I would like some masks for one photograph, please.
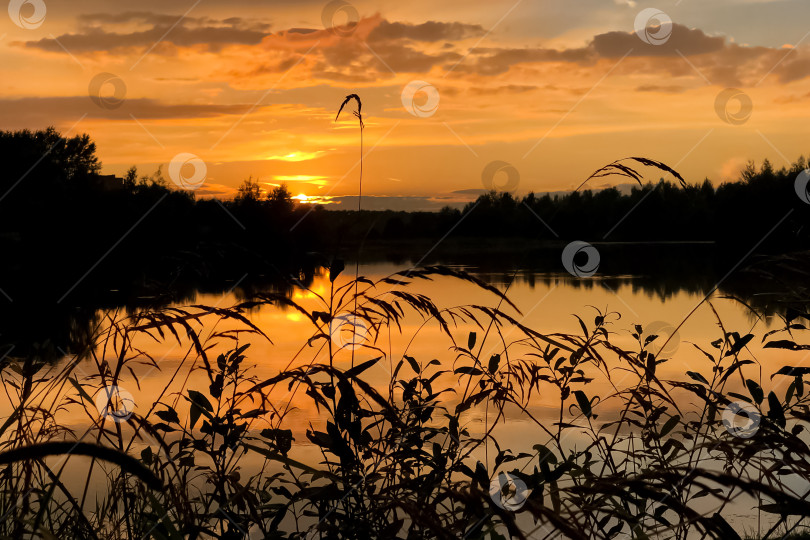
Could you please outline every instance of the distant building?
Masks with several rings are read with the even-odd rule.
[[[103,191],[116,191],[124,189],[124,179],[120,177],[113,175],[98,175],[97,178],[98,187]]]

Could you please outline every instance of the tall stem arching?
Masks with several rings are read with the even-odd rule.
[[[360,173],[358,195],[358,219],[361,211],[362,195],[363,165],[363,135],[364,125],[362,117],[362,103],[360,97],[356,94],[350,94],[345,97],[336,115],[335,121],[337,121],[343,109],[351,100],[355,100],[357,104],[357,109],[353,114],[358,118],[360,130],[360,157],[359,161],[360,167]],[[358,285],[359,271],[360,249],[358,245],[358,251],[356,259],[355,286],[354,296],[353,339],[351,350],[351,365],[354,366],[354,361],[356,345],[357,327],[357,307]]]

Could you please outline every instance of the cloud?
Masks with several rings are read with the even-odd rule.
[[[153,53],[167,55],[176,54],[178,47],[202,47],[204,51],[219,51],[230,45],[211,66],[211,78],[222,80],[235,87],[266,87],[268,78],[296,68],[297,80],[314,79],[340,84],[369,84],[394,78],[397,74],[424,74],[454,66],[455,72],[483,78],[499,77],[517,66],[555,69],[567,65],[590,67],[601,61],[617,62],[618,58],[627,57],[619,71],[674,77],[705,77],[712,84],[723,86],[742,86],[756,83],[767,74],[782,84],[804,79],[810,75],[810,55],[806,48],[792,49],[742,46],[722,36],[712,36],[699,29],[673,23],[671,37],[662,45],[647,44],[633,32],[612,31],[598,34],[580,47],[563,48],[543,47],[485,47],[468,49],[465,40],[486,35],[482,26],[454,21],[429,21],[418,24],[387,20],[378,14],[361,18],[351,36],[342,36],[325,29],[292,28],[271,33],[267,24],[238,17],[215,19],[209,17],[185,18],[142,11],[129,11],[121,14],[96,13],[77,16],[80,31],[24,43],[26,47],[64,54],[63,46],[74,54],[108,51],[128,53],[161,44]],[[640,91],[679,92],[675,85],[650,84],[636,88]],[[528,84],[503,84],[497,93],[529,91]]]
[[[438,211],[447,206],[454,208],[461,208],[473,199],[450,197],[446,198],[415,196],[374,196],[364,195],[362,199],[362,207],[366,210],[420,211]],[[358,204],[358,196],[333,196],[328,198],[329,204],[325,208],[332,210],[356,209]]]
[[[206,181],[203,186],[194,191],[195,196],[199,198],[210,198],[214,197],[222,199],[226,199],[233,198],[237,193],[237,189],[231,186]]]
[[[459,23],[442,23],[432,22],[416,25],[392,23],[376,15],[359,20],[352,36],[342,37],[327,30],[309,30],[303,33],[300,29],[281,31],[265,38],[259,46],[246,48],[244,55],[245,59],[227,72],[231,78],[252,83],[251,79],[270,74],[285,73],[290,67],[302,64],[302,69],[308,69],[311,77],[331,81],[354,83],[368,83],[391,78],[398,73],[426,73],[435,67],[458,61],[463,55],[446,47],[435,50],[435,46],[426,47],[430,42],[477,35],[478,26]]]
[[[810,59],[806,54],[799,57],[795,57],[783,63],[776,71],[781,82],[786,83],[800,80],[810,75]]]
[[[658,45],[647,44],[634,33],[615,31],[597,35],[593,39],[591,45],[597,55],[604,58],[616,58],[626,56],[629,52],[629,56],[672,56],[704,54],[719,51],[724,48],[726,41],[724,37],[710,37],[698,29],[692,29],[676,23],[672,25],[672,32],[669,38],[665,43]]]
[[[393,42],[382,43],[374,46],[373,53],[361,44],[352,42],[347,42],[323,50],[323,61],[315,65],[314,75],[331,78],[336,68],[341,75],[353,76],[366,70],[372,74],[376,73],[388,76],[392,72],[423,73],[429,71],[435,66],[460,59],[461,55],[455,52],[444,52],[433,54],[421,51],[412,46]],[[351,68],[346,71],[342,68]]]
[[[499,76],[518,65],[569,64],[589,66],[600,60],[616,61],[627,55],[624,68],[635,73],[660,74],[670,77],[695,76],[705,77],[710,83],[725,86],[740,86],[759,83],[762,77],[772,75],[782,84],[810,77],[810,54],[807,48],[779,48],[742,46],[722,36],[709,36],[701,30],[674,24],[669,41],[660,45],[651,45],[644,42],[633,32],[609,32],[597,35],[584,47],[566,49],[534,48],[490,48],[473,50],[465,63],[458,66],[457,71],[486,76]],[[663,85],[638,88],[642,91],[663,90]]]
[[[180,17],[175,15],[143,11],[127,11],[120,13],[113,14],[107,13],[95,13],[79,14],[77,17],[78,22],[84,26],[90,26],[131,23],[142,23],[154,25],[171,25],[178,21]],[[193,21],[199,19],[190,18],[186,18],[185,21]]]
[[[651,45],[644,42],[633,32],[622,32],[616,31],[596,35],[585,47],[566,49],[534,48],[502,48],[476,49],[472,51],[476,61],[462,68],[465,72],[494,76],[507,72],[513,65],[540,63],[574,63],[582,65],[590,65],[600,59],[613,59],[627,56],[636,57],[675,57],[682,61],[681,54],[688,56],[722,51],[726,45],[725,37],[709,37],[702,30],[692,29],[674,23],[670,39],[663,45]]]
[[[475,49],[470,56],[474,56],[472,62],[461,64],[455,69],[459,71],[489,76],[496,76],[505,73],[514,65],[525,63],[553,63],[557,62],[587,64],[591,64],[597,59],[592,48],[564,49],[560,50],[545,48]]]
[[[427,42],[450,41],[458,41],[469,38],[482,36],[486,33],[482,26],[466,24],[459,22],[442,22],[430,21],[420,24],[411,24],[382,20],[368,35],[369,42],[374,42],[404,39]]]
[[[743,170],[748,162],[748,158],[737,156],[727,159],[720,167],[720,180],[725,181],[736,181],[740,179]]]
[[[639,92],[649,92],[672,93],[682,93],[689,89],[685,86],[675,85],[639,85],[635,90]]]
[[[212,50],[217,50],[225,45],[232,44],[254,45],[259,43],[269,32],[269,25],[234,17],[220,20],[203,17],[199,18],[131,11],[119,14],[93,14],[79,15],[80,31],[76,33],[66,33],[53,38],[45,38],[24,43],[25,47],[52,52],[63,52],[64,48],[75,54],[136,48],[151,47],[158,43],[184,47],[199,45],[206,45]],[[110,31],[110,26],[114,28],[120,25],[122,31]]]
[[[266,157],[267,160],[291,162],[297,162],[313,160],[319,157],[325,153],[325,151],[308,152],[300,151],[296,151],[281,155],[275,155]]]
[[[489,190],[483,189],[477,188],[479,189],[467,189],[455,190],[451,193],[462,195],[471,195],[476,197],[482,195],[489,193]]]
[[[511,84],[494,87],[473,87],[469,88],[469,92],[474,95],[484,95],[489,96],[499,94],[517,94],[534,91],[540,88],[539,86],[533,85]],[[548,84],[545,88],[551,89]]]
[[[6,126],[43,126],[52,125],[61,121],[69,121],[74,122],[82,116],[92,119],[127,120],[132,122],[132,116],[140,120],[206,118],[210,118],[227,115],[242,115],[249,111],[253,105],[241,104],[168,104],[155,100],[142,98],[125,100],[121,107],[111,110],[98,107],[86,95],[76,97],[36,97],[16,99],[0,99],[0,114]]]

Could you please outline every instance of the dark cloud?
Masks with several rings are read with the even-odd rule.
[[[414,47],[397,43],[376,44],[373,50],[377,58],[375,68],[388,71],[388,67],[395,72],[426,72],[437,65],[448,62],[455,61],[461,57],[457,52],[443,52],[436,54],[431,54],[423,52]],[[375,65],[375,60],[371,57],[365,65],[370,66]],[[384,61],[384,65],[379,64]]]
[[[803,55],[797,53],[794,55],[787,56],[775,70],[781,82],[786,83],[802,79],[810,76],[810,59],[807,55]],[[789,54],[786,50],[785,54]]]
[[[722,51],[725,45],[725,38],[708,36],[700,30],[693,30],[681,25],[673,24],[672,34],[667,42],[661,45],[651,45],[644,42],[635,33],[621,32],[611,32],[595,36],[591,43],[584,47],[568,49],[531,48],[511,49],[477,49],[471,52],[475,60],[461,70],[486,75],[498,75],[506,72],[514,65],[525,63],[550,63],[559,62],[589,65],[601,58],[615,58],[627,55],[637,57],[680,56],[679,52],[687,56]]]
[[[177,15],[168,15],[134,11],[117,14],[107,14],[103,13],[79,15],[81,32],[63,34],[57,37],[25,42],[26,47],[53,52],[62,52],[64,48],[74,53],[106,51],[124,48],[136,48],[151,47],[157,43],[170,44],[177,46],[190,46],[204,44],[215,50],[224,45],[233,44],[256,45],[268,34],[269,27],[264,24],[235,17],[219,20],[207,18],[181,17]],[[132,25],[146,26],[147,28],[120,32],[109,29],[118,25]]]
[[[685,92],[688,88],[684,86],[674,85],[642,85],[635,88],[637,92],[649,92],[672,93],[681,93]]]
[[[194,191],[195,196],[199,198],[215,197],[222,198],[230,198],[236,195],[236,190],[232,187],[207,181],[202,186]]]
[[[597,59],[591,48],[568,49],[561,50],[542,48],[526,48],[516,49],[475,49],[471,54],[472,59],[460,65],[456,69],[463,72],[477,73],[483,75],[493,76],[505,73],[514,65],[525,63],[567,62],[585,64],[593,63]]]
[[[514,94],[528,92],[536,90],[540,88],[539,86],[531,85],[521,85],[512,84],[508,85],[504,85],[495,87],[473,87],[469,88],[469,93],[476,95]]]
[[[226,115],[241,115],[249,111],[252,106],[247,104],[229,105],[210,104],[206,105],[167,104],[151,99],[126,99],[118,109],[107,109],[97,106],[86,95],[77,97],[41,97],[14,99],[0,99],[0,115],[5,129],[20,126],[46,126],[65,121],[74,122],[83,116],[89,119],[107,119],[132,121],[132,116],[140,120],[203,118],[208,118]]]
[[[411,24],[382,20],[368,35],[369,42],[406,39],[427,42],[450,41],[457,41],[468,38],[481,36],[485,34],[485,30],[479,25],[473,25],[456,22],[442,22],[430,21],[420,24]]]
[[[499,76],[518,64],[571,63],[586,67],[601,59],[616,60],[627,55],[624,69],[651,74],[659,73],[671,77],[693,76],[699,73],[712,84],[728,86],[740,86],[759,83],[763,77],[772,75],[782,84],[810,77],[810,55],[806,49],[783,49],[741,46],[722,37],[709,36],[699,29],[691,29],[674,23],[669,40],[660,45],[647,44],[633,32],[611,32],[597,35],[587,46],[570,49],[525,48],[519,49],[474,49],[464,63],[456,67],[457,71],[490,76]],[[639,87],[639,91],[680,91],[679,88],[659,86]]]
[[[92,26],[127,25],[134,23],[154,26],[171,27],[175,25],[192,27],[215,26],[225,26],[267,32],[271,27],[267,24],[258,20],[239,17],[231,17],[220,20],[208,17],[182,16],[178,14],[163,14],[145,11],[128,11],[120,13],[99,13],[81,14],[76,18],[82,27]]]
[[[331,46],[322,48],[318,60],[312,63],[312,75],[317,78],[346,82],[372,82],[379,79],[391,77],[396,73],[424,73],[430,71],[433,67],[456,61],[462,56],[454,51],[445,51],[434,54],[422,51],[411,45],[395,41],[377,43],[372,47],[353,40],[341,40]],[[278,64],[265,62],[254,74],[283,71]]]
[[[672,24],[671,35],[665,43],[657,45],[645,43],[636,33],[620,32],[612,32],[596,35],[593,40],[591,45],[596,53],[601,57],[609,58],[626,56],[629,52],[629,56],[678,56],[682,54],[687,56],[715,52],[725,48],[725,37],[710,37],[698,29],[692,29],[679,24]]]

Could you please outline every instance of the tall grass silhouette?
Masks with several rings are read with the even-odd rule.
[[[505,534],[528,539],[537,526],[573,538],[612,538],[618,535],[735,538],[726,516],[739,511],[730,503],[741,498],[765,516],[763,529],[786,532],[810,512],[810,504],[795,482],[810,480],[810,451],[804,439],[810,401],[803,382],[809,368],[788,364],[770,378],[787,381],[777,395],[745,350],[755,336],[726,329],[720,319],[718,339],[695,345],[706,359],[679,379],[661,379],[657,367],[676,358],[657,358],[649,351],[665,337],[645,334],[643,325],[629,325],[635,346],[619,346],[614,339],[623,328],[617,313],[592,312],[592,322],[579,317],[582,333],[548,335],[520,324],[513,303],[501,291],[462,271],[442,266],[398,272],[374,281],[361,277],[358,295],[351,293],[357,280],[338,281],[333,291],[309,309],[284,295],[262,294],[229,308],[172,308],[107,319],[98,327],[90,364],[78,371],[76,359],[55,367],[34,358],[9,358],[0,373],[12,412],[3,422],[0,485],[0,534],[16,538],[50,533],[57,537],[243,538],[245,534],[294,538],[496,538]],[[102,387],[137,384],[139,364],[162,369],[158,359],[136,345],[144,339],[173,343],[184,353],[154,403],[141,403],[123,423],[101,414],[93,398]],[[258,308],[284,305],[302,315],[313,332],[275,376],[259,379],[249,362],[249,341],[279,339],[252,324],[247,315]],[[426,280],[455,280],[489,294],[503,309],[481,304],[442,306],[410,288]],[[356,305],[355,315],[371,330],[354,366],[338,368],[348,350],[333,347],[328,322]],[[762,336],[764,347],[795,351],[808,346],[794,336],[805,330],[810,314],[796,311],[783,318],[783,326]],[[426,330],[439,332],[429,338],[438,357],[420,359],[388,342],[414,316],[420,321],[406,343],[427,339]],[[499,428],[518,418],[528,441],[523,449],[504,448],[495,435]],[[728,412],[732,403],[744,404],[755,430],[739,431]],[[559,396],[559,409],[550,418],[538,417],[534,404],[539,396]],[[320,416],[304,427],[290,417],[292,404],[317,408]],[[504,495],[491,487],[503,475],[526,484],[526,490]],[[70,451],[93,457],[82,486],[64,472],[88,465]],[[86,417],[80,432],[60,426],[60,415],[72,412]],[[321,459],[302,461],[297,450],[304,442],[319,450]],[[388,383],[370,383],[383,368],[391,373]],[[593,388],[611,388],[610,394],[596,395]]]
[[[340,115],[344,108],[350,101],[354,100],[357,105],[357,109],[353,113],[358,120],[360,131],[360,154],[359,161],[360,171],[358,185],[358,216],[362,209],[362,193],[363,171],[363,161],[364,157],[363,148],[363,138],[364,124],[362,114],[362,102],[360,98],[357,94],[348,94],[341,104],[335,117],[335,121],[339,120]],[[362,244],[361,242],[356,259],[355,284],[358,284],[360,259],[361,257]],[[354,347],[352,350],[352,365],[354,365]],[[356,336],[356,319],[351,323],[355,326],[354,333]],[[357,286],[355,286],[355,297],[357,297]],[[356,303],[354,307],[356,312],[357,307]]]

